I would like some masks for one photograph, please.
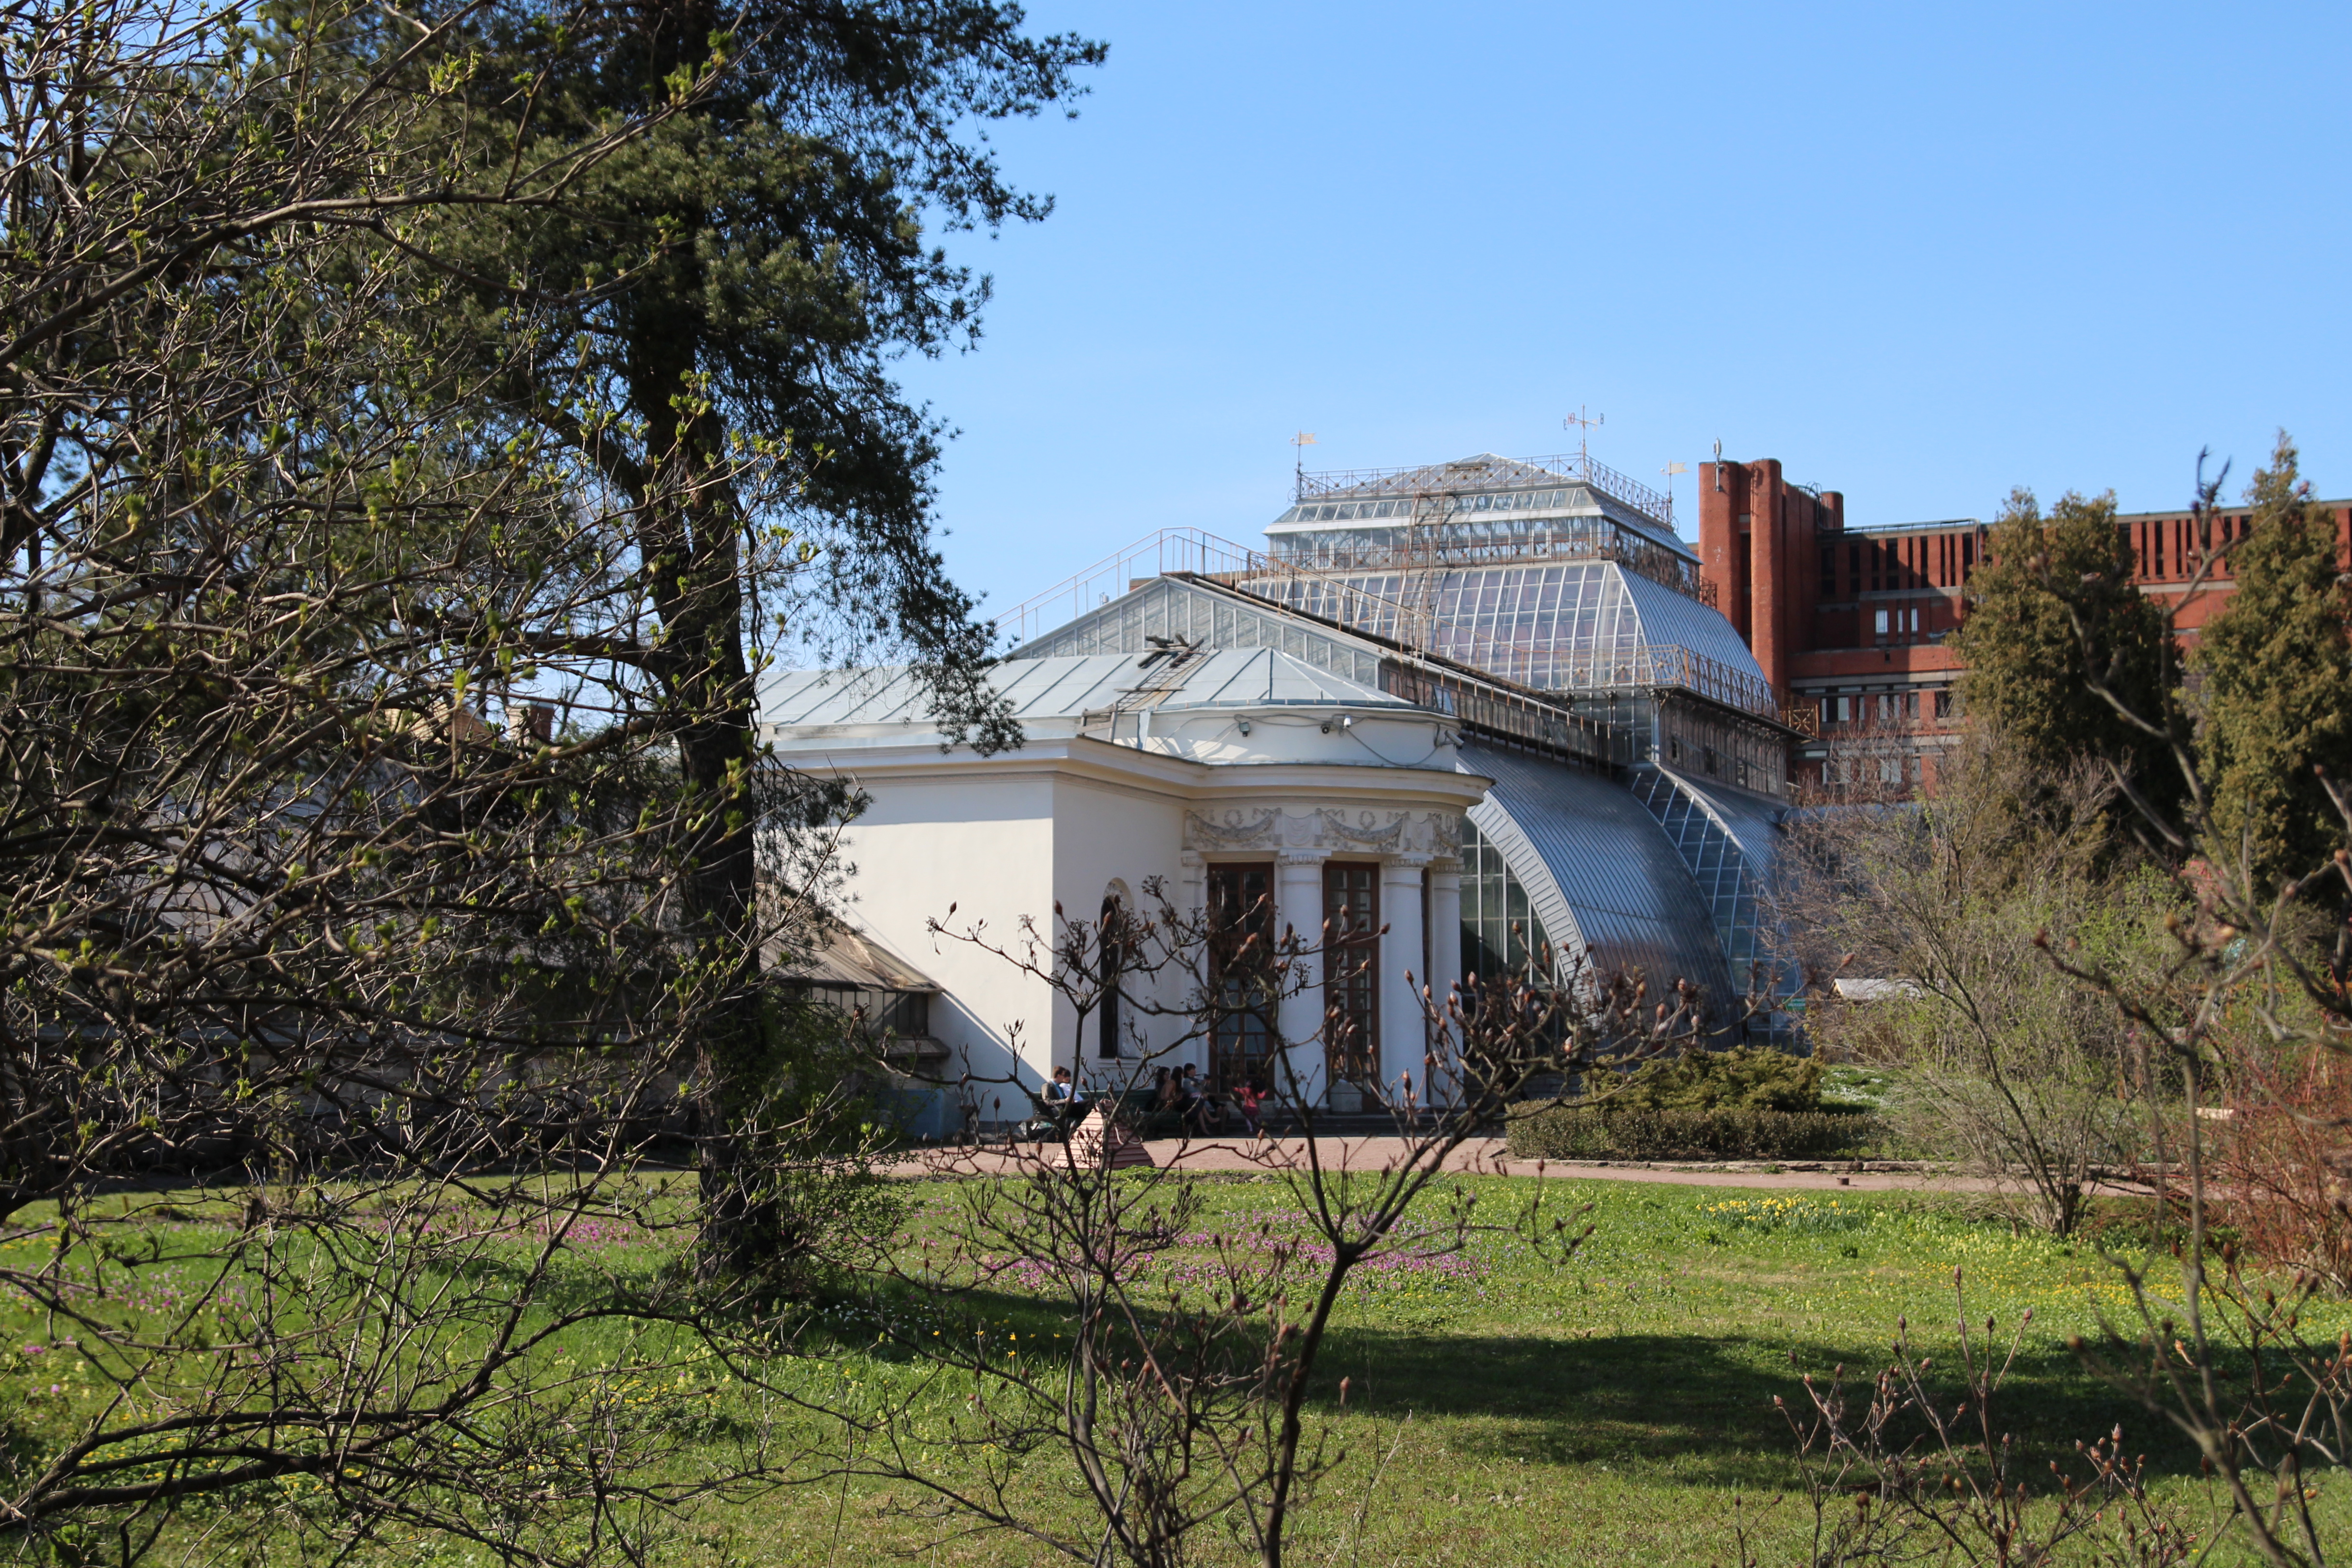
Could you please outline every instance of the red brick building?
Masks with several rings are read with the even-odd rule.
[[[1700,465],[1700,551],[1702,581],[1756,656],[1793,724],[1814,736],[1792,762],[1800,788],[1895,793],[1934,784],[1938,756],[1954,743],[1959,712],[1955,685],[1962,667],[1947,640],[1966,616],[1966,584],[1986,557],[1991,528],[1975,518],[1854,529],[1846,523],[1843,495],[1787,481],[1778,459]],[[2192,518],[2185,511],[2120,516],[2143,593],[2180,601],[2196,562]],[[2178,633],[2189,643],[2232,591],[2226,550],[2216,577],[2175,607]],[[2352,501],[2331,502],[2347,560],[2352,560]],[[2242,538],[2251,519],[2241,510],[2219,518],[2224,539]]]

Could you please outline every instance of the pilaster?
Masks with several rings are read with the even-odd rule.
[[[1451,990],[1461,980],[1461,862],[1455,858],[1433,858],[1428,867],[1428,984],[1433,1003],[1441,1020],[1445,1019]],[[1433,1037],[1424,1044],[1423,1067],[1415,1080],[1422,1085],[1423,1103],[1447,1103],[1454,1097],[1453,1070],[1446,1061],[1435,1058],[1457,1056],[1460,1042],[1452,1040],[1440,1050],[1440,1042]]]
[[[1317,847],[1282,849],[1276,857],[1276,929],[1286,939],[1294,932],[1303,951],[1293,962],[1277,1016],[1292,1081],[1283,1087],[1307,1105],[1320,1105],[1326,1087],[1324,1049],[1325,1000],[1320,973],[1320,952],[1324,938],[1324,867],[1328,852]]]

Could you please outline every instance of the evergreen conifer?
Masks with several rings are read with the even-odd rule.
[[[2014,489],[1997,521],[1987,563],[1971,580],[1971,610],[1955,643],[1966,667],[1960,692],[1974,721],[2000,730],[2031,771],[2061,777],[2074,760],[2088,754],[2114,763],[2144,796],[2168,807],[2184,790],[2165,742],[2124,718],[2095,688],[2100,682],[2137,715],[2160,725],[2173,677],[2168,629],[2163,614],[2137,590],[2112,493],[2090,499],[2070,491],[2044,515],[2032,491]]]
[[[2198,679],[2202,774],[2210,796],[2209,847],[2216,854],[2242,859],[2260,886],[2314,871],[2345,841],[2343,824],[2315,770],[2315,763],[2340,780],[2352,781],[2352,647],[2346,632],[2352,616],[2352,580],[2346,574],[2337,524],[2329,509],[2313,500],[2293,441],[2282,431],[2268,467],[2257,471],[2246,495],[2252,512],[2251,533],[2228,550],[2237,592],[2205,629],[2191,663]]]

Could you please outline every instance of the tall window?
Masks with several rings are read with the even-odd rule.
[[[1378,1078],[1379,1037],[1378,1018],[1379,865],[1330,861],[1325,870],[1326,959],[1325,965],[1327,1066],[1333,1079]]]
[[[1474,823],[1464,822],[1463,867],[1461,878],[1463,973],[1485,980],[1512,974],[1529,968],[1549,942],[1545,931],[1533,913],[1525,889],[1508,870],[1498,849],[1480,833]]]
[[[1209,1075],[1213,1086],[1227,1087],[1253,1079],[1268,1088],[1276,1086],[1270,1064],[1276,1002],[1271,959],[1275,935],[1272,866],[1266,862],[1212,864],[1207,869],[1211,1006]]]
[[[1098,953],[1099,1005],[1098,1010],[1098,1057],[1116,1059],[1121,1053],[1122,1013],[1120,989],[1125,947],[1125,911],[1115,895],[1107,895],[1101,907]]]

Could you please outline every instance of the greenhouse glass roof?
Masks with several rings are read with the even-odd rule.
[[[1583,455],[1512,460],[1489,452],[1444,464],[1300,476],[1300,496],[1266,530],[1277,554],[1311,544],[1311,536],[1339,528],[1374,543],[1411,525],[1438,536],[1442,545],[1486,541],[1498,533],[1539,537],[1563,525],[1604,519],[1696,563],[1696,553],[1673,530],[1669,499]]]
[[[1752,653],[1720,614],[1614,562],[1504,564],[1444,569],[1428,573],[1335,573],[1264,577],[1246,584],[1253,595],[1378,636],[1428,647],[1436,653],[1529,687],[1551,690],[1602,690],[1680,684],[1744,708],[1771,710],[1770,689]],[[1426,591],[1427,603],[1417,606],[1412,597]],[[1399,624],[1423,618],[1423,629]]]
[[[1638,969],[1660,993],[1674,979],[1686,979],[1707,991],[1720,1008],[1737,995],[1709,904],[1675,847],[1643,804],[1620,784],[1583,770],[1501,748],[1465,743],[1459,764],[1495,780],[1490,794],[1469,815],[1482,835],[1499,850],[1513,877],[1526,888],[1531,911],[1570,967],[1586,964],[1595,973]]]

